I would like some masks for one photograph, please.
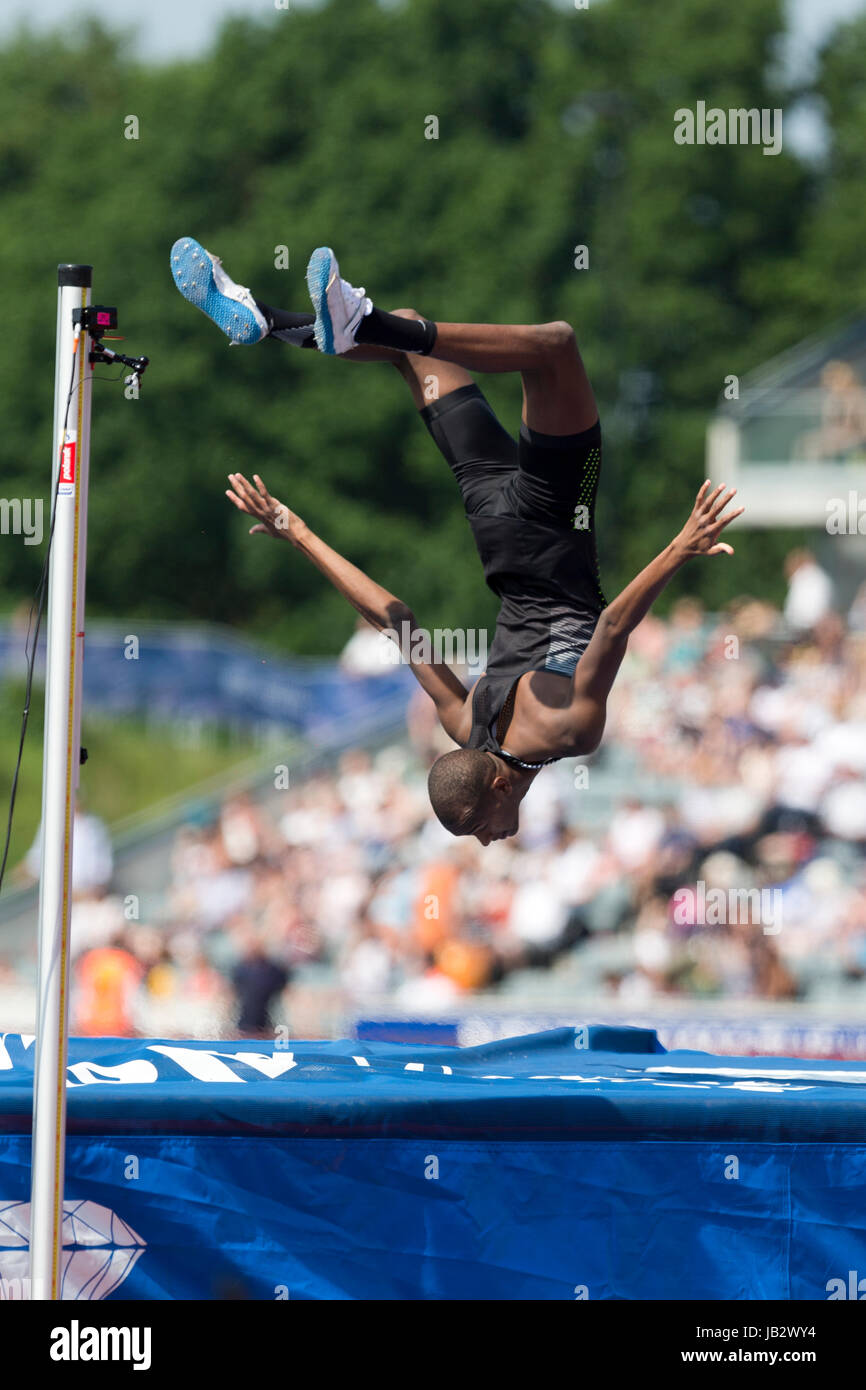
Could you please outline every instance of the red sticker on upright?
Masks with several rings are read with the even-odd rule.
[[[77,435],[74,430],[67,430],[65,440],[61,447],[60,463],[58,485],[58,495],[63,496],[73,495],[75,491],[76,481]]]
[[[60,478],[61,483],[75,484],[76,442],[73,440],[63,445],[61,453]]]

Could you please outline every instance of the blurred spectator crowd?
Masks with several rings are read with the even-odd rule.
[[[666,621],[650,615],[635,633],[611,702],[604,745],[585,765],[570,760],[542,772],[522,805],[520,836],[487,847],[446,834],[429,811],[424,783],[431,759],[448,747],[420,691],[408,714],[409,740],[377,750],[349,750],[327,771],[193,813],[175,834],[165,889],[145,909],[113,877],[110,848],[95,817],[77,813],[73,923],[74,1032],[156,1034],[177,1031],[269,1037],[282,1021],[294,1035],[322,1031],[322,1001],[344,1017],[386,1000],[391,1010],[424,1016],[448,1010],[480,991],[611,1001],[642,1007],[669,996],[810,1000],[866,998],[866,590],[843,616],[833,606],[832,585],[810,554],[799,551],[788,560],[789,593],[784,612],[749,598],[710,618],[693,599],[680,600]],[[696,905],[713,897],[734,906],[711,921]],[[753,904],[773,900],[773,914],[754,915]],[[22,962],[0,963],[7,980]]]

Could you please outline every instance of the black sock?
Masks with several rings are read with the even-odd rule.
[[[369,315],[365,316],[361,321],[355,335],[355,342],[367,343],[400,351],[429,355],[436,343],[437,329],[435,322],[422,319],[407,318],[374,308]]]
[[[254,301],[269,325],[269,336],[303,347],[315,347],[313,328],[315,321],[315,315],[309,312],[291,312],[272,307],[259,300]]]

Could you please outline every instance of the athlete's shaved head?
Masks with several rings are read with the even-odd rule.
[[[473,819],[484,806],[497,772],[495,761],[484,752],[476,749],[458,749],[440,756],[431,767],[428,777],[428,793],[433,810],[443,826],[455,835],[466,833]]]

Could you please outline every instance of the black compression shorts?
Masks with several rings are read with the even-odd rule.
[[[577,508],[587,508],[580,528],[593,531],[595,503],[600,469],[601,433],[599,421],[581,433],[564,436],[543,435],[521,423],[519,439],[515,440],[500,423],[480,389],[474,384],[459,388],[423,408],[420,412],[433,438],[457,478],[467,515],[509,516],[558,529],[574,529]]]

